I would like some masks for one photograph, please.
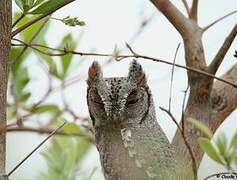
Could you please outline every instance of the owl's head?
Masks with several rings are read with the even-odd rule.
[[[92,64],[88,71],[88,80],[87,101],[90,114],[91,117],[95,126],[113,126],[126,124],[133,123],[140,123],[147,114],[149,109],[150,101],[150,95],[149,90],[147,85],[146,76],[140,64],[135,60],[130,64],[129,72],[127,77],[104,78],[100,65],[95,60]]]

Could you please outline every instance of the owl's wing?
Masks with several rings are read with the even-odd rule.
[[[124,145],[127,150],[127,152],[132,161],[134,161],[135,165],[142,170],[146,172],[148,179],[171,179],[175,177],[168,177],[171,171],[175,171],[177,170],[175,166],[176,162],[174,162],[174,152],[169,143],[168,138],[161,139],[166,136],[161,135],[159,131],[154,132],[147,128],[139,128],[125,128],[121,130],[121,133]]]

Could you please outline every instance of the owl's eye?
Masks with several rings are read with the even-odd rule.
[[[127,99],[127,104],[131,105],[137,103],[142,97],[142,95],[139,95],[137,90],[133,90],[130,94]]]

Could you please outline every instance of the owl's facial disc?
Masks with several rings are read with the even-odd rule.
[[[142,116],[145,112],[148,107],[148,95],[145,75],[140,65],[135,61],[133,61],[130,67],[128,77],[104,78],[100,67],[98,63],[93,63],[88,72],[88,92],[87,97],[90,114],[93,118],[95,122],[95,125],[100,125],[110,123],[120,124],[125,122]]]

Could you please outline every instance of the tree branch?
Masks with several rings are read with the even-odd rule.
[[[230,47],[236,36],[237,32],[237,24],[235,24],[234,28],[232,30],[225,40],[223,44],[214,58],[208,68],[208,72],[212,74],[215,74],[217,71],[225,56]]]
[[[227,117],[236,109],[237,105],[237,89],[229,86],[225,86],[227,85],[218,81],[214,83],[213,88],[211,99],[212,101],[212,107],[213,109],[211,113],[211,124],[210,128],[214,133],[216,130]],[[235,65],[222,76],[222,78],[226,78],[224,79],[234,82],[232,83],[237,83],[237,62]]]
[[[160,10],[173,25],[182,36],[183,38],[187,36],[189,33],[191,28],[190,25],[188,18],[187,18],[168,0],[150,0],[155,6],[156,8]]]
[[[182,0],[183,3],[185,8],[188,15],[189,17],[190,11],[188,4],[186,0]]]
[[[7,175],[8,177],[18,169],[31,155],[35,152],[49,139],[60,129],[67,123],[65,122],[62,124],[57,128],[50,133],[46,138],[31,151],[28,155],[13,168]]]
[[[42,127],[38,128],[30,127],[7,127],[7,132],[29,132],[41,134],[49,134],[53,132],[54,130],[50,128],[46,128]],[[58,131],[54,134],[56,135],[69,136],[73,136],[86,137],[85,134],[75,133],[67,133],[62,131]]]
[[[237,13],[237,10],[235,10],[231,12],[218,19],[206,26],[202,28],[202,32],[204,32],[217,23],[226,18],[236,13]]]
[[[29,41],[28,44],[31,44],[41,31],[46,24],[48,22],[49,18],[46,18],[44,21],[34,34]],[[11,62],[11,65],[14,65],[20,58],[28,48],[28,46],[25,46],[19,53],[15,59]]]
[[[184,145],[186,146],[191,157],[192,163],[192,168],[194,175],[195,180],[196,180],[197,176],[197,172],[196,161],[191,148],[186,138],[184,131],[184,129],[182,129],[176,119],[170,111],[164,108],[160,107],[160,109],[168,114],[173,122],[175,123],[177,127],[179,132],[181,133],[183,141],[184,141]]]
[[[25,14],[23,12],[18,19],[13,23],[12,28],[14,28],[25,16]]]
[[[37,17],[31,21],[25,24],[17,29],[13,31],[11,36],[12,38],[17,34],[24,30],[30,26],[34,24],[40,20],[46,17],[47,16],[48,16],[59,9],[76,0],[64,0],[66,1],[57,8],[45,14],[43,14]]]
[[[170,62],[169,61],[144,55],[139,55],[141,54],[136,53],[132,55],[118,55],[114,56],[114,54],[99,53],[81,52],[77,51],[73,51],[69,49],[63,48],[65,49],[58,49],[45,46],[38,44],[28,44],[20,40],[16,39],[13,40],[16,40],[22,43],[21,45],[26,46],[28,46],[33,49],[43,54],[50,56],[63,56],[67,54],[71,54],[83,56],[89,56],[108,57],[114,57],[116,61],[117,60],[121,61],[120,60],[128,58],[139,58],[153,61],[170,65],[175,66],[180,68],[185,69],[192,72],[203,75],[207,77],[221,81],[234,87],[237,87],[237,84],[227,81],[224,79],[218,77],[205,71],[194,68],[189,66],[185,66],[178,64]],[[42,47],[56,51],[60,52],[57,54],[45,52],[44,51],[37,48],[35,47]]]
[[[191,19],[195,21],[196,23],[198,20],[198,0],[193,0],[192,7],[191,8],[190,17],[189,15],[190,19]]]

